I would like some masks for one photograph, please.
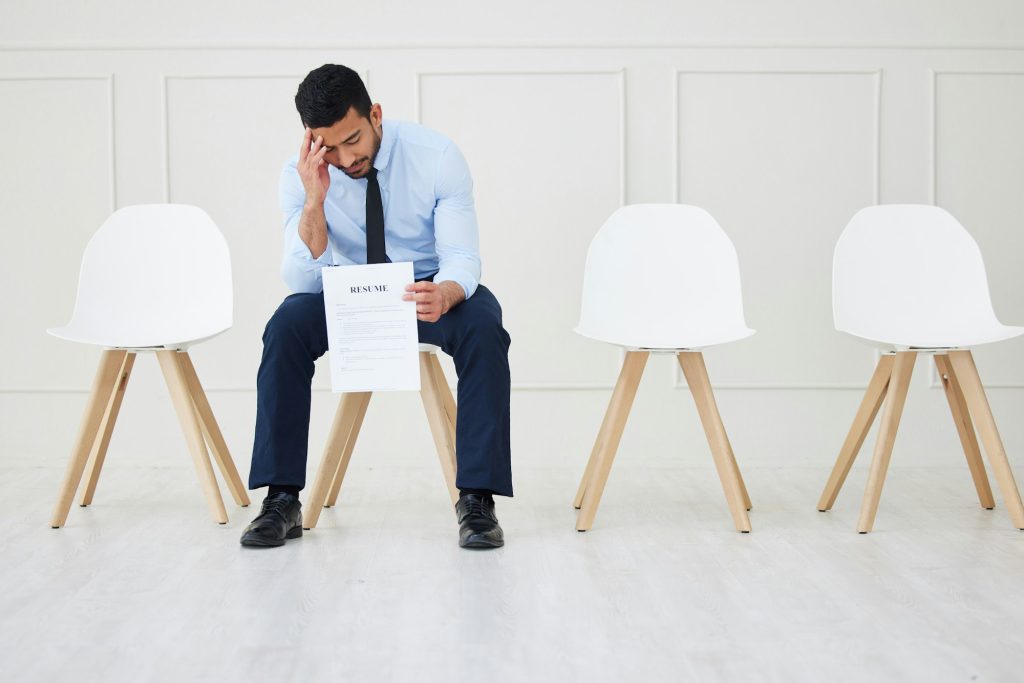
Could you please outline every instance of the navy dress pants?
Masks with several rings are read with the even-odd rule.
[[[481,284],[473,295],[433,323],[418,321],[419,341],[437,346],[453,357],[458,377],[458,417],[456,430],[457,486],[463,489],[480,489],[506,496],[512,496],[510,449],[510,374],[508,362],[509,335],[502,326],[502,309],[493,294]],[[249,486],[250,490],[274,484],[304,487],[305,479],[314,361],[329,350],[323,293],[289,295],[270,318],[263,336],[263,352],[257,379],[257,415]]]

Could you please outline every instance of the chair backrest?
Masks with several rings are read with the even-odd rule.
[[[575,331],[585,336],[624,346],[655,348],[692,348],[733,341],[753,334],[744,321],[738,260],[732,242],[708,212],[696,206],[673,204],[640,204],[622,207],[611,215],[592,240],[586,259],[580,321]]]
[[[225,239],[211,218],[199,207],[171,204],[126,206],[111,215],[89,241],[83,256],[74,313],[68,327],[84,331],[111,346],[160,346],[200,340],[222,332],[231,327],[233,294],[230,256]]]
[[[842,233],[835,248],[833,264],[833,314],[836,329],[862,338],[910,346],[954,346],[977,330],[999,325],[992,306],[984,263],[977,243],[960,223],[945,209],[929,205],[882,205],[863,208],[855,214]]]

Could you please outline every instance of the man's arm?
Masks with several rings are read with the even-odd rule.
[[[299,236],[307,246],[313,259],[317,259],[325,252],[328,246],[327,226],[323,205],[330,182],[328,167],[324,160],[326,149],[320,136],[312,141],[312,132],[307,126],[305,130],[302,144],[300,148],[297,170],[305,192],[305,201],[299,227]]]
[[[282,264],[282,277],[293,292],[306,292],[315,293],[322,290],[321,267],[331,264],[327,224],[323,208],[323,204],[330,181],[327,165],[323,160],[325,150],[319,137],[313,142],[311,131],[306,128],[294,172],[289,165],[282,174],[280,192],[280,205],[285,214],[285,246]]]
[[[473,194],[473,181],[467,162],[453,142],[445,150],[441,159],[435,190],[437,199],[434,212],[435,249],[439,259],[439,270],[434,279],[435,282],[453,281],[462,286],[465,298],[470,298],[478,286],[481,273],[478,227]]]
[[[327,224],[322,203],[315,205],[305,203],[303,208],[298,227],[298,234],[309,250],[312,257],[317,260],[327,249],[328,245]]]
[[[404,299],[417,301],[417,318],[429,322],[435,322],[443,315],[473,294],[479,284],[480,266],[477,220],[472,192],[473,182],[467,163],[455,145],[450,143],[441,157],[435,189],[437,199],[434,211],[435,248],[439,262],[439,269],[433,283],[424,281],[408,286]]]

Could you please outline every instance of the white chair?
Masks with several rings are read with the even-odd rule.
[[[1024,530],[1024,508],[970,350],[977,345],[1013,338],[1024,333],[1024,327],[1009,327],[998,322],[992,307],[982,255],[975,241],[954,217],[939,207],[920,205],[888,205],[863,208],[849,222],[835,247],[833,267],[833,314],[836,329],[873,344],[882,354],[818,505],[820,511],[829,511],[880,408],[885,403],[857,531],[864,534],[871,531],[917,354],[933,355],[982,506],[992,510],[994,503],[974,430],[978,428],[1014,525]]]
[[[55,528],[63,526],[87,465],[87,482],[79,504],[90,505],[135,358],[139,352],[155,352],[169,389],[211,512],[219,524],[228,520],[203,439],[207,443],[236,502],[245,507],[249,500],[186,349],[229,329],[232,323],[231,263],[226,241],[208,215],[196,206],[159,204],[124,207],[110,216],[90,240],[83,255],[76,302],[71,320],[66,326],[47,330],[50,334],[71,341],[102,346],[104,350],[50,525]]]
[[[313,487],[311,491],[304,516],[304,530],[316,527],[322,508],[335,506],[372,392],[352,392],[343,394],[336,412]],[[455,443],[457,412],[455,402],[437,356],[438,347],[430,344],[419,344],[421,396],[452,505],[458,500],[458,490],[455,485],[457,467]]]
[[[576,333],[626,349],[624,363],[573,504],[579,511],[576,527],[581,532],[591,528],[637,387],[650,352],[676,355],[696,404],[735,525],[740,532],[749,532],[751,504],[712,392],[701,349],[746,338],[755,332],[746,326],[743,313],[738,259],[732,242],[709,213],[695,206],[667,204],[647,204],[622,207],[607,220],[590,244],[585,267],[581,315]]]

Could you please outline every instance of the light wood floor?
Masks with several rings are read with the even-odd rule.
[[[423,467],[370,467],[365,457],[353,462],[337,508],[324,511],[316,530],[278,550],[244,550],[236,543],[241,529],[259,509],[229,506],[230,524],[213,525],[190,469],[108,465],[92,508],[73,507],[66,528],[54,531],[46,525],[62,472],[59,468],[0,467],[4,485],[0,613],[0,681],[687,681],[1021,681],[1024,675],[1024,533],[1013,529],[999,500],[995,511],[980,510],[966,468],[891,468],[873,534],[854,533],[867,470],[855,468],[832,513],[814,510],[832,461],[817,468],[743,468],[754,504],[751,535],[735,532],[713,467],[644,469],[635,463],[617,463],[592,532],[577,533],[571,501],[580,467],[517,468],[518,498],[497,503],[509,543],[498,552],[462,552],[438,466],[424,454]]]

